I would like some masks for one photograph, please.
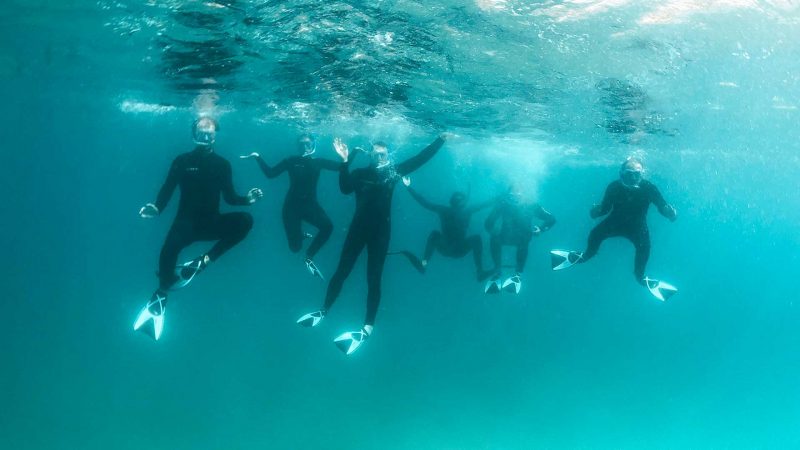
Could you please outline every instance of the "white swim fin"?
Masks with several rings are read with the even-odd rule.
[[[666,301],[679,291],[675,286],[674,286],[664,281],[649,278],[645,277],[643,280],[646,286],[652,295],[656,298],[661,301]]]
[[[346,332],[338,336],[334,341],[338,348],[347,355],[350,355],[356,351],[370,335],[373,327],[369,325],[365,325],[361,330],[352,332]]]
[[[133,327],[134,331],[140,330],[151,336],[154,340],[158,341],[164,329],[164,316],[167,300],[167,294],[157,290],[152,296],[145,307],[141,311],[137,317]]]
[[[321,310],[306,314],[299,318],[296,323],[302,326],[307,327],[315,327],[323,320],[325,316],[325,312]]]
[[[503,291],[508,293],[519,294],[521,287],[521,278],[519,274],[517,274],[511,277],[510,277],[503,282],[502,287]]]
[[[583,254],[578,252],[573,251],[555,250],[551,250],[551,264],[552,270],[562,270],[568,268],[581,261],[583,257]]]

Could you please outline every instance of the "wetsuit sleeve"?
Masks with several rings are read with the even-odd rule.
[[[178,184],[180,171],[178,159],[173,161],[168,173],[167,177],[158,194],[155,204],[160,213],[167,205]]]
[[[259,156],[257,159],[259,166],[266,177],[271,179],[276,177],[283,173],[287,169],[288,165],[288,160],[286,159],[283,160],[275,166],[271,167]]]
[[[600,205],[592,209],[591,214],[592,218],[597,218],[608,214],[611,210],[613,206],[614,200],[614,183],[611,183],[607,188],[604,195],[603,199]]]
[[[409,187],[408,191],[415,200],[424,208],[435,212],[439,212],[443,211],[446,207],[432,203],[423,197],[417,192],[413,188]]]
[[[438,138],[436,140],[416,155],[408,159],[397,165],[397,172],[402,176],[408,175],[416,170],[429,161],[438,151],[444,143],[444,139]]]
[[[250,201],[247,197],[238,195],[233,187],[232,176],[232,170],[230,165],[226,160],[221,167],[222,173],[221,172],[222,180],[222,190],[223,196],[226,202],[231,205],[249,205]]]
[[[353,193],[355,189],[355,185],[353,176],[349,169],[350,163],[352,162],[352,158],[347,162],[341,163],[339,167],[339,186],[342,193],[347,195]]]
[[[320,158],[314,160],[320,169],[332,171],[338,171],[342,164],[340,161],[336,161],[327,159]]]
[[[676,209],[667,203],[660,192],[654,184],[649,183],[649,194],[650,200],[657,208],[660,214],[669,219],[674,220],[677,215]]]
[[[555,217],[541,206],[537,204],[534,208],[534,215],[542,221],[542,225],[540,227],[542,231],[546,231],[553,227],[556,222]]]
[[[473,214],[479,211],[489,207],[493,205],[496,201],[494,198],[493,200],[489,200],[482,203],[477,204],[468,208],[467,211],[469,214]]]

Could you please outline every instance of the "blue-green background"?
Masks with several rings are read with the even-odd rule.
[[[792,448],[800,446],[800,315],[797,304],[800,203],[798,199],[799,10],[789,2],[707,2],[695,10],[680,2],[335,2],[321,6],[298,2],[156,2],[12,2],[0,13],[1,185],[3,190],[0,355],[0,449],[264,449]],[[355,144],[386,139],[402,159],[446,129],[460,135],[413,178],[416,188],[443,203],[453,190],[471,186],[474,201],[493,196],[509,181],[521,181],[527,193],[558,217],[556,228],[534,241],[520,296],[484,296],[472,277],[471,261],[435,258],[423,278],[402,259],[389,259],[384,276],[384,294],[374,335],[355,355],[346,358],[331,344],[334,335],[361,325],[365,294],[363,260],[348,281],[339,302],[319,329],[300,329],[293,321],[320,304],[326,285],[307,276],[300,257],[287,251],[279,214],[287,180],[266,180],[252,162],[237,157],[258,150],[271,162],[289,154],[298,130],[312,130],[319,135],[319,156],[335,157],[330,144],[335,135]],[[138,218],[137,208],[154,198],[172,158],[191,148],[189,125],[197,114],[210,111],[220,119],[217,152],[231,161],[238,191],[261,186],[266,198],[249,209],[257,223],[248,238],[185,290],[172,294],[165,333],[158,344],[130,329],[135,316],[154,288],[157,255],[178,200],[153,222]],[[593,223],[586,213],[615,175],[618,162],[631,153],[644,156],[652,179],[681,214],[674,225],[651,211],[653,249],[648,273],[676,284],[681,293],[663,304],[631,280],[632,248],[626,241],[608,241],[594,262],[565,272],[550,272],[548,248],[582,248]],[[212,109],[198,107],[197,98],[209,95],[170,79],[156,42],[181,8],[230,10],[233,6],[279,22],[258,30],[230,28],[259,58],[247,59],[239,72],[219,76]],[[301,58],[293,76],[281,79],[275,68],[292,46],[311,50],[354,23],[393,30],[392,52],[352,43],[373,58],[359,68],[378,83],[407,83],[408,99],[368,102],[357,94],[374,90],[337,65],[354,54],[347,37],[324,59]],[[419,251],[436,220],[399,188],[395,196],[392,248]],[[319,197],[335,223],[334,235],[317,259],[324,272],[333,272],[354,202],[338,192],[335,174],[323,173]],[[621,109],[603,102],[603,80],[626,80],[648,93],[646,105],[625,111],[638,130],[614,134],[603,125]],[[391,57],[421,63],[417,69],[398,73]],[[319,35],[299,33],[299,23],[324,24]],[[292,83],[300,72],[311,79],[302,90]],[[426,29],[436,45],[413,40]],[[296,102],[306,102],[312,113],[299,113]],[[198,244],[183,255],[190,258],[205,248]],[[472,228],[479,232],[484,215],[477,215]],[[641,117],[657,115],[656,126]]]

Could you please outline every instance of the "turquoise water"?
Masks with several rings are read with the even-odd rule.
[[[3,145],[0,178],[6,199],[2,221],[4,326],[0,330],[0,449],[266,449],[795,448],[800,446],[800,312],[794,302],[797,290],[800,208],[798,194],[800,75],[800,8],[793,2],[474,1],[470,2],[78,1],[9,0],[0,13],[0,81]],[[356,354],[345,358],[332,343],[333,336],[361,325],[366,291],[363,261],[359,262],[332,313],[317,330],[300,329],[293,321],[321,303],[326,285],[307,276],[300,257],[289,252],[279,220],[287,179],[266,180],[253,163],[237,156],[259,150],[272,163],[289,154],[300,130],[313,130],[319,137],[319,156],[335,157],[330,144],[337,135],[354,144],[385,139],[402,159],[445,130],[459,134],[412,182],[425,196],[444,202],[452,191],[470,186],[475,200],[495,195],[511,181],[557,216],[556,227],[533,242],[521,295],[486,297],[472,277],[471,261],[435,257],[424,277],[402,260],[389,258],[384,276],[384,294],[374,335]],[[200,113],[219,118],[218,153],[232,162],[237,190],[260,186],[266,197],[250,209],[256,224],[248,238],[185,290],[172,294],[164,337],[157,343],[130,329],[135,316],[154,288],[157,256],[177,205],[177,196],[157,221],[141,220],[137,209],[154,198],[173,157],[191,148],[189,124]],[[656,301],[630,278],[632,247],[624,241],[608,240],[593,263],[563,272],[549,271],[549,248],[582,248],[594,222],[587,216],[625,155],[642,156],[652,179],[680,213],[675,224],[650,212],[653,249],[648,272],[676,284],[681,292],[664,304]],[[420,251],[436,220],[399,188],[395,195],[392,248]],[[355,202],[339,193],[335,174],[322,174],[319,199],[335,223],[333,237],[317,258],[328,275],[334,268]],[[200,243],[183,254],[189,258],[206,248]],[[478,232],[485,214],[477,215],[472,228]]]

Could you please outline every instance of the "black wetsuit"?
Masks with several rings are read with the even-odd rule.
[[[252,216],[244,212],[219,214],[220,193],[230,205],[250,205],[247,197],[238,195],[233,188],[231,167],[228,161],[204,147],[199,147],[194,151],[180,155],[173,161],[166,180],[159,192],[156,203],[159,212],[163,211],[177,186],[180,186],[180,200],[177,214],[160,253],[159,269],[160,289],[165,291],[177,281],[175,271],[178,255],[182,249],[197,241],[218,241],[207,254],[211,260],[215,260],[246,237],[253,224]]]
[[[308,222],[319,230],[306,252],[306,258],[313,258],[330,237],[333,227],[331,220],[319,204],[317,200],[317,187],[321,169],[337,171],[342,163],[324,159],[316,159],[309,157],[294,156],[285,159],[275,166],[271,168],[260,156],[257,160],[262,171],[269,178],[275,178],[287,170],[289,174],[290,184],[282,209],[282,219],[290,250],[294,252],[300,251],[305,236],[302,230],[302,221]]]
[[[521,274],[525,267],[528,255],[528,249],[530,241],[534,234],[532,227],[532,222],[535,217],[542,221],[540,230],[545,231],[551,228],[555,223],[555,217],[537,203],[529,204],[521,204],[509,199],[500,200],[485,221],[485,226],[491,235],[490,244],[491,254],[495,272],[500,272],[502,261],[502,246],[516,246],[516,271]],[[499,219],[501,222],[500,231],[494,231],[495,224]]]
[[[436,249],[444,256],[454,258],[462,258],[472,251],[476,272],[480,278],[483,271],[482,256],[482,241],[479,235],[466,236],[472,216],[476,212],[492,204],[486,203],[469,207],[457,207],[434,204],[428,201],[413,189],[409,188],[409,192],[416,201],[425,208],[436,213],[439,217],[441,230],[435,230],[431,232],[427,240],[424,256],[425,261],[429,260]],[[411,260],[411,255],[407,255]]]
[[[381,295],[381,281],[384,264],[388,249],[391,231],[391,205],[395,184],[404,176],[413,172],[430,160],[443,145],[444,140],[439,138],[415,156],[401,163],[382,168],[370,167],[349,171],[349,164],[341,164],[339,181],[341,193],[347,194],[356,193],[356,210],[346,237],[338,266],[328,285],[323,310],[329,310],[340,294],[344,282],[351,272],[358,257],[365,247],[367,248],[367,275],[368,293],[365,325],[374,325]]]
[[[650,251],[650,238],[646,218],[647,213],[650,203],[655,204],[661,214],[674,221],[676,214],[675,209],[668,205],[654,184],[646,180],[641,181],[638,188],[627,188],[617,179],[610,183],[607,188],[601,205],[592,210],[592,217],[596,218],[610,214],[590,232],[587,248],[580,261],[585,262],[595,256],[602,242],[609,237],[625,237],[633,243],[636,251],[634,267],[634,274],[638,282],[642,282]]]

